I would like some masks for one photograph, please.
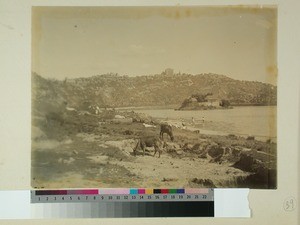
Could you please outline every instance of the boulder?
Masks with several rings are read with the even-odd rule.
[[[136,114],[136,118],[135,116],[137,122],[145,123],[150,124],[153,122],[151,117],[147,115],[142,113],[140,113]]]
[[[232,140],[237,140],[239,138],[234,134],[230,134],[226,136],[228,137],[228,138]]]
[[[210,188],[214,188],[216,187],[213,182],[212,180],[208,179],[203,179],[193,178],[191,181],[191,182],[202,186],[203,187]]]
[[[223,155],[218,155],[218,156],[214,158],[209,161],[211,163],[221,163],[222,159],[221,161]]]
[[[248,135],[247,140],[255,140],[255,137],[253,136],[249,136]]]
[[[242,148],[237,146],[238,147],[232,147],[231,149],[231,153],[232,155],[237,157],[238,156],[241,154]]]
[[[198,158],[206,159],[207,157],[207,153],[206,152],[199,155],[198,154]]]
[[[244,153],[240,155],[240,157],[239,161],[238,161],[232,166],[239,169],[240,169],[244,171],[251,172],[253,172],[256,161],[251,155],[245,154]]]
[[[240,184],[245,185],[245,184],[248,185],[246,186],[251,188],[251,186],[255,188],[272,189],[276,188],[277,186],[277,170],[275,169],[271,169],[266,167],[261,164],[260,163],[252,174],[246,177],[246,179],[243,179],[242,183]]]
[[[197,143],[193,146],[191,150],[194,152],[199,153],[197,154],[201,154],[205,151],[206,153],[209,145],[210,145],[214,146],[212,145],[215,145],[215,143],[210,143],[206,141],[202,141],[198,143]]]
[[[224,147],[224,155],[231,155],[232,153],[232,149],[229,147]]]
[[[181,150],[181,149],[180,145],[174,142],[165,142],[165,146],[168,152],[168,150],[175,150],[178,151],[176,150]]]
[[[117,115],[116,114],[114,118],[117,119],[125,119],[125,116]]]
[[[126,130],[122,133],[125,135],[133,135],[134,133],[134,132],[130,130]]]
[[[219,157],[221,154],[221,157],[224,153],[224,149],[218,145],[210,145],[209,147],[208,145],[207,151],[208,155],[213,158]]]
[[[193,147],[193,145],[191,144],[185,143],[185,145],[184,143],[182,147],[181,147],[183,151],[191,151]]]
[[[66,111],[72,111],[70,112],[75,111],[75,112],[78,111],[74,108],[70,107],[66,107]]]
[[[178,150],[177,152],[176,150],[177,155],[183,155],[184,152],[182,150]]]
[[[143,126],[146,128],[155,128],[157,126],[154,125],[143,123]]]
[[[191,149],[192,151],[197,152],[204,150],[203,149],[200,143],[198,143],[194,145]]]

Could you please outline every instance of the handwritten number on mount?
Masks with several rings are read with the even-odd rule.
[[[284,210],[287,211],[293,211],[296,207],[296,202],[295,198],[291,197],[287,198],[284,202]]]

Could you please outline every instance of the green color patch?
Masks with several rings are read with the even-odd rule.
[[[169,194],[176,194],[177,193],[177,189],[169,189]]]

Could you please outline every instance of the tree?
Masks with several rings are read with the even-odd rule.
[[[206,102],[206,100],[207,102],[206,97],[214,94],[210,93],[206,93],[208,94],[194,94],[190,97],[197,99],[198,102]]]
[[[230,101],[225,99],[222,99],[220,103],[220,106],[226,108],[228,108],[230,105]]]

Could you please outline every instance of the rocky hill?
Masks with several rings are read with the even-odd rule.
[[[230,101],[231,105],[277,105],[277,87],[272,85],[259,82],[245,81],[241,81],[232,79],[223,75],[209,74],[201,74],[197,75],[183,74],[168,75],[162,74],[132,77],[124,76],[120,76],[116,74],[108,74],[95,76],[87,78],[66,79],[62,81],[51,79],[46,79],[36,73],[32,73],[32,97],[33,104],[36,102],[53,102],[54,104],[65,101],[71,107],[84,108],[85,105],[95,104],[101,107],[116,107],[139,106],[152,106],[179,105],[189,96],[196,93],[211,93],[221,99],[226,99]]]

